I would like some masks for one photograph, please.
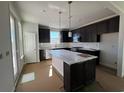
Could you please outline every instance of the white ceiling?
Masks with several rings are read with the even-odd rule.
[[[68,2],[66,1],[16,1],[15,3],[18,8],[20,13],[23,20],[26,21],[34,23],[43,24],[41,25],[49,26],[55,28],[59,28],[59,16],[58,12],[61,11],[62,11],[62,13],[61,18],[62,16],[61,27],[64,28],[68,28]],[[106,1],[73,1],[71,5],[71,6],[72,24],[72,26],[71,24],[72,29],[77,28],[83,25],[87,24],[96,20],[110,16],[115,14],[114,12],[107,8],[106,3],[108,3],[108,1],[104,2]],[[44,9],[47,12],[43,12]]]

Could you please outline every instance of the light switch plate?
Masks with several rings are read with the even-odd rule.
[[[3,57],[2,53],[0,53],[0,59],[4,58]]]
[[[8,56],[9,55],[9,51],[6,51],[6,56]]]

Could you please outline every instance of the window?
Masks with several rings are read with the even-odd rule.
[[[23,40],[22,37],[23,39],[22,31],[22,27],[20,22],[18,22],[19,35],[19,43],[20,53],[21,59],[23,56]]]
[[[16,48],[17,50],[16,41],[17,43],[16,39],[17,41],[16,36],[16,31],[15,24],[16,26],[15,21],[15,20],[13,16],[10,16],[10,24],[11,32],[11,36],[12,50],[12,55],[13,59],[12,57],[13,61],[13,65],[14,75],[14,79],[16,80],[18,72],[18,68],[17,59],[17,52]]]
[[[56,44],[60,43],[60,32],[56,31],[50,31],[50,42]]]

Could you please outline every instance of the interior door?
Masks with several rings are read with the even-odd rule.
[[[25,32],[24,35],[25,40],[24,38],[25,45],[24,43],[25,56],[26,62],[27,63],[37,62],[36,59],[36,34],[35,33]]]

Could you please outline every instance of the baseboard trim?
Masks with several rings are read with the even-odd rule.
[[[54,66],[52,66],[53,70],[62,81],[64,81],[63,77],[57,70]]]
[[[108,64],[107,64],[100,62],[99,64],[106,67],[116,70],[117,68]]]
[[[12,92],[15,92],[16,90],[16,88],[19,82],[19,80],[23,71],[24,65],[25,65],[24,63],[19,74],[16,80],[15,85]]]

